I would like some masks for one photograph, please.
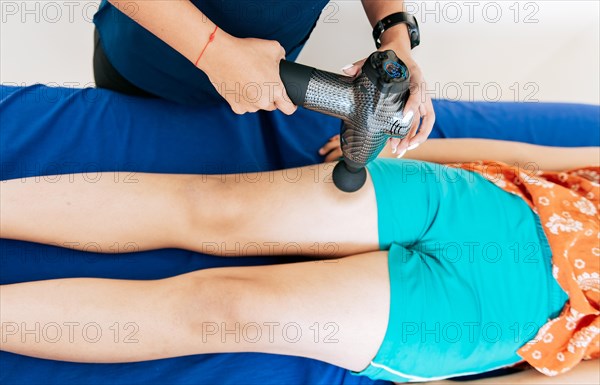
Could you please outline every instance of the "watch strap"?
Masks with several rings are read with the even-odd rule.
[[[388,29],[401,23],[407,25],[412,49],[420,44],[420,32],[416,18],[411,14],[404,12],[400,12],[389,15],[377,22],[373,30],[373,36],[377,49],[382,46],[380,39],[383,33]]]

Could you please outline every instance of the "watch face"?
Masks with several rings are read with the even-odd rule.
[[[398,79],[405,79],[406,77],[406,71],[407,73],[405,66],[397,62],[392,60],[387,60],[383,65],[383,67],[385,71],[391,78]]]

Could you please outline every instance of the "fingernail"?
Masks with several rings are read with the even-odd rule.
[[[414,112],[411,110],[407,112],[402,119],[401,122],[404,125],[408,125],[408,123],[410,123],[414,115]]]
[[[396,146],[392,148],[392,152],[394,155],[397,151],[397,146]]]
[[[346,72],[344,71],[348,70],[354,66],[354,64],[349,64],[341,68],[341,72],[342,71]]]
[[[403,157],[407,151],[406,149],[404,150],[402,150],[397,156],[398,159]]]
[[[415,143],[411,145],[406,149],[409,151],[416,149],[418,146],[419,148],[420,143]]]

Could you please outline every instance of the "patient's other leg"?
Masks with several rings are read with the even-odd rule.
[[[2,337],[0,348],[15,353],[51,359],[82,362],[129,362],[205,353],[234,352],[261,352],[309,357],[354,370],[363,370],[375,355],[383,339],[387,325],[390,299],[386,252],[374,252],[340,259],[268,266],[208,269],[158,281],[132,281],[97,279],[67,279],[32,282],[0,286],[0,321]]]
[[[297,254],[326,257],[341,256],[378,250],[377,210],[373,185],[369,182],[358,192],[351,194],[344,193],[335,188],[330,177],[332,164],[265,173],[221,176],[148,174],[95,174],[93,180],[82,174],[12,180],[0,183],[0,203],[2,210],[0,221],[0,235],[4,238],[19,239],[92,251],[110,252],[143,250],[172,247],[188,249],[211,254],[232,256]]]

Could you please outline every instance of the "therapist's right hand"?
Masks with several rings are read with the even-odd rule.
[[[297,108],[291,101],[286,92],[280,77],[280,61],[285,58],[285,50],[277,41],[249,38],[237,38],[221,32],[221,36],[217,35],[215,41],[208,48],[197,66],[206,73],[216,90],[229,104],[235,114],[241,114],[263,110],[272,111],[277,109],[288,115],[293,114]]]

